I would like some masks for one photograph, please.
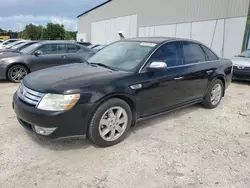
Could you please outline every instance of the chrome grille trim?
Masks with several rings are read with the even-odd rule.
[[[17,94],[20,99],[25,102],[31,105],[36,106],[37,106],[44,95],[44,93],[41,93],[30,89],[25,86],[21,83],[18,89]]]

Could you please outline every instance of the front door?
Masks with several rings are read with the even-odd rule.
[[[149,72],[144,68],[137,78],[143,81],[139,84],[141,84],[141,89],[137,91],[136,96],[137,103],[138,105],[140,116],[145,116],[160,112],[177,105],[181,103],[186,97],[185,89],[186,89],[185,83],[182,78],[186,72],[179,66],[183,65],[182,52],[182,42],[172,42],[163,45],[154,53],[148,62],[148,65],[153,62],[165,62],[168,68],[165,71]],[[138,79],[137,83],[141,82]]]
[[[35,51],[38,51],[42,54],[38,55],[33,55],[32,63],[34,68],[33,70],[38,70],[55,66],[59,66],[61,65],[68,64],[66,49],[66,45],[64,44],[44,44],[39,48]]]

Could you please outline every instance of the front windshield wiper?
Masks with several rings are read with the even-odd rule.
[[[114,71],[118,71],[112,67],[109,66],[102,63],[92,63],[92,62],[88,64],[92,65],[96,65],[104,67],[110,69]]]

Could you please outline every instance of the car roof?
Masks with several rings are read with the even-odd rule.
[[[201,43],[199,42],[194,40],[181,38],[169,37],[138,37],[139,38],[122,39],[125,41],[130,41],[143,42],[154,43],[159,44],[170,41],[188,41],[197,43]]]
[[[140,37],[136,38],[124,39],[126,41],[132,41],[141,42],[145,42],[158,43],[156,44],[160,43],[174,39],[176,38],[164,37]]]

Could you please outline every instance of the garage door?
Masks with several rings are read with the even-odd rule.
[[[91,25],[91,42],[94,44],[108,44],[112,42],[116,41],[120,39],[118,32],[122,31],[123,35],[127,38],[137,37],[137,15],[131,15],[129,16],[121,17],[95,22],[94,21]]]

